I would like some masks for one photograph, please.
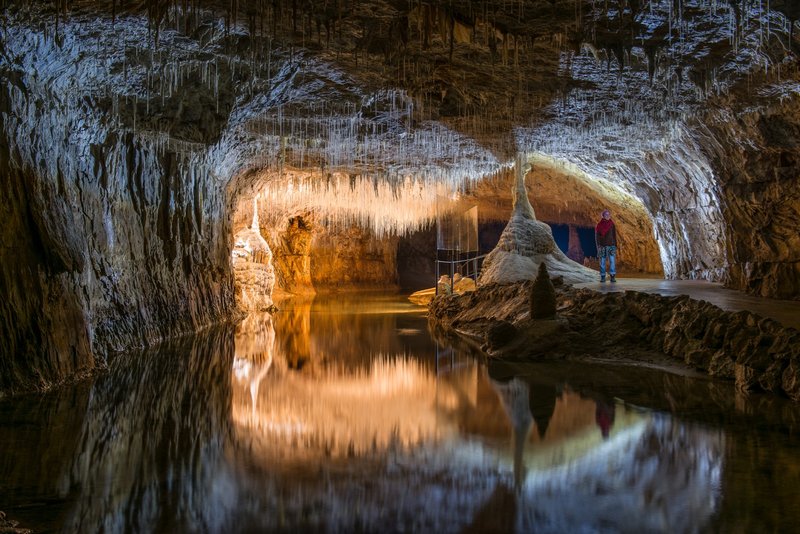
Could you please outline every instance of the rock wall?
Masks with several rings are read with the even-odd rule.
[[[87,27],[64,24],[58,37],[21,24],[8,25],[4,31],[5,58],[0,65],[0,214],[4,222],[0,235],[0,278],[3,296],[0,306],[0,390],[41,388],[70,375],[102,365],[107,352],[151,344],[182,332],[191,332],[231,315],[234,306],[225,193],[211,170],[215,165],[199,144],[189,151],[185,143],[203,141],[176,124],[170,144],[137,128],[157,118],[147,115],[145,100],[137,104],[140,114],[110,116],[112,104],[96,86],[100,67],[87,58],[86,44],[74,35]],[[187,78],[181,98],[190,99],[198,88]],[[206,135],[220,135],[213,120],[206,120]],[[102,31],[103,21],[96,21],[95,31]],[[127,119],[139,124],[130,128]]]
[[[307,217],[297,216],[290,218],[285,228],[267,233],[268,239],[272,241],[270,247],[273,251],[273,261],[276,278],[276,288],[289,293],[298,294],[311,294],[315,292],[312,281],[311,262],[312,225]]]
[[[341,231],[320,232],[314,236],[311,246],[311,270],[313,285],[318,288],[389,288],[396,287],[398,279],[397,262],[398,237],[389,237],[379,240],[368,231],[355,226]]]
[[[307,294],[322,290],[350,290],[368,288],[392,288],[397,286],[397,237],[376,239],[370,231],[354,226],[343,229],[327,229],[311,222],[309,217],[296,216],[289,219],[285,228],[281,230],[270,229],[266,232],[271,236],[276,278],[276,286],[279,291],[295,294]]]
[[[729,260],[728,285],[757,295],[787,299],[800,299],[800,171],[800,97],[795,93],[792,97],[777,99],[759,98],[744,112],[735,117],[719,109],[708,118],[706,131],[710,141],[706,145],[720,181],[728,239],[726,245]]]

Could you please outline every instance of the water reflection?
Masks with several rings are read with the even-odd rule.
[[[255,420],[257,413],[258,392],[262,381],[272,366],[274,359],[275,332],[270,314],[262,315],[251,315],[245,318],[236,328],[235,341],[235,350],[232,373],[234,384],[240,387],[234,387],[234,392],[239,392],[243,388],[249,391],[250,399],[250,420]],[[243,403],[240,399],[234,399],[234,405],[241,407]]]
[[[325,482],[292,484],[292,501],[282,503],[289,509],[314,501],[325,524],[334,530],[387,528],[386,512],[392,512],[399,525],[452,530],[497,530],[499,517],[517,531],[558,532],[595,528],[612,531],[691,531],[707,522],[718,507],[724,445],[722,434],[677,422],[667,416],[629,408],[603,395],[587,396],[550,377],[493,375],[471,358],[438,366],[428,355],[392,354],[361,348],[352,353],[345,335],[318,339],[317,335],[352,331],[352,325],[369,323],[371,340],[380,348],[409,328],[398,328],[390,315],[371,321],[340,310],[325,317],[326,326],[309,328],[304,359],[316,363],[311,374],[289,365],[296,342],[280,343],[265,335],[263,347],[253,349],[254,335],[237,331],[237,361],[252,352],[268,363],[255,389],[234,375],[232,413],[239,460],[273,470],[278,462],[295,477]],[[317,319],[309,307],[303,306],[276,316],[275,323],[310,326]],[[256,332],[273,331],[273,318],[261,315],[245,323]],[[343,362],[326,357],[338,347],[342,349]],[[359,510],[346,514],[358,502]]]
[[[231,369],[234,339],[231,330],[223,328],[166,343],[156,350],[129,354],[116,359],[109,373],[98,377],[90,389],[81,384],[71,391],[86,391],[74,413],[60,402],[50,403],[51,395],[44,396],[45,411],[29,409],[24,419],[2,419],[11,425],[0,432],[0,457],[18,460],[41,457],[61,459],[36,476],[49,482],[45,491],[31,486],[23,469],[36,472],[39,462],[31,461],[15,474],[4,467],[0,475],[0,507],[24,524],[44,531],[87,532],[169,531],[193,529],[214,530],[214,477],[229,427]],[[17,449],[15,435],[19,426],[36,428],[36,439]],[[68,395],[70,388],[52,394],[57,398]],[[12,402],[28,407],[31,398]]]
[[[236,332],[236,355],[234,360],[232,418],[237,426],[237,439],[246,441],[248,450],[257,449],[264,458],[280,457],[284,461],[308,461],[381,454],[389,449],[410,448],[458,433],[458,429],[444,414],[454,409],[462,398],[469,398],[469,392],[463,390],[464,377],[437,385],[437,377],[423,361],[404,354],[388,354],[354,346],[353,337],[347,326],[368,324],[369,338],[379,349],[391,344],[400,335],[408,335],[408,328],[398,328],[392,315],[377,316],[371,313],[365,316],[333,315],[324,318],[325,327],[305,331],[302,344],[296,340],[302,332],[290,332],[282,342],[275,343],[273,318],[268,314],[248,317]],[[274,322],[284,328],[290,325],[310,328],[310,306],[303,305],[276,315]],[[473,377],[478,369],[473,364],[468,377]],[[335,335],[318,339],[316,332]],[[303,356],[299,359],[295,350],[302,346]],[[331,354],[342,354],[342,359],[332,359]],[[298,359],[307,363],[297,366]]]
[[[797,408],[735,397],[732,388],[705,380],[640,369],[565,363],[539,365],[485,364],[455,351],[440,358],[425,330],[425,316],[399,301],[377,300],[305,302],[272,315],[251,316],[235,327],[219,329],[116,360],[110,372],[91,383],[40,397],[0,401],[0,509],[38,530],[140,532],[322,531],[563,532],[685,532],[727,529],[741,523],[753,529],[782,530],[795,522],[797,446],[788,438],[796,427]]]
[[[569,389],[558,391],[554,384],[535,378],[515,377],[507,382],[491,381],[512,424],[512,431],[516,526],[519,531],[556,532],[580,531],[588,526],[614,532],[635,531],[690,532],[706,524],[719,505],[724,440],[721,434],[677,423],[669,417],[630,409],[607,401],[587,398]],[[534,426],[539,447],[531,447],[529,435]],[[497,491],[490,503],[500,494],[508,504],[510,492]]]

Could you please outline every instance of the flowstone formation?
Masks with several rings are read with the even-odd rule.
[[[547,271],[555,276],[561,276],[565,282],[572,283],[590,282],[596,278],[596,273],[568,258],[558,247],[554,241],[551,228],[545,223],[538,221],[528,198],[524,177],[532,167],[522,157],[518,157],[516,163],[516,178],[513,191],[513,209],[511,217],[494,250],[488,254],[484,261],[478,285],[493,283],[510,283],[534,278],[539,269],[539,265],[543,263],[547,266]]]
[[[253,221],[249,227],[238,232],[234,237],[234,247],[232,253],[232,262],[234,274],[234,286],[237,304],[243,311],[249,312],[268,311],[273,307],[272,294],[275,283],[275,272],[272,263],[273,254],[268,244],[261,234],[258,219],[257,199],[254,199]]]

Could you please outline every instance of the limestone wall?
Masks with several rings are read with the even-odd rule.
[[[0,257],[0,390],[38,388],[102,365],[108,352],[151,344],[177,334],[191,332],[230,316],[234,306],[229,247],[230,234],[226,213],[226,192],[216,181],[214,156],[202,148],[219,137],[221,124],[214,116],[205,117],[199,130],[194,117],[174,117],[171,144],[147,132],[145,125],[156,121],[158,103],[130,98],[128,109],[112,115],[113,102],[104,96],[105,83],[125,90],[121,71],[113,75],[104,69],[103,56],[89,54],[80,36],[90,29],[111,32],[110,21],[99,20],[92,25],[63,23],[58,39],[41,28],[16,23],[4,26],[3,48],[17,59],[16,63],[1,61],[0,91]],[[199,87],[189,78],[176,88],[172,103],[198,98]],[[133,63],[126,65],[132,81],[140,72]],[[147,28],[131,24],[128,28],[131,37]],[[221,113],[229,106],[222,97]]]

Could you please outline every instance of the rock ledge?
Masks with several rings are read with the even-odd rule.
[[[765,391],[786,396],[800,402],[800,332],[747,311],[727,312],[710,303],[691,299],[687,296],[667,297],[631,291],[620,293],[603,293],[561,285],[556,286],[558,316],[552,320],[531,320],[530,315],[530,281],[513,284],[488,284],[464,295],[440,295],[430,303],[429,321],[436,331],[477,341],[482,352],[490,358],[513,360],[579,359],[609,361],[670,367],[674,370],[694,368],[720,378],[734,380],[741,391]]]

